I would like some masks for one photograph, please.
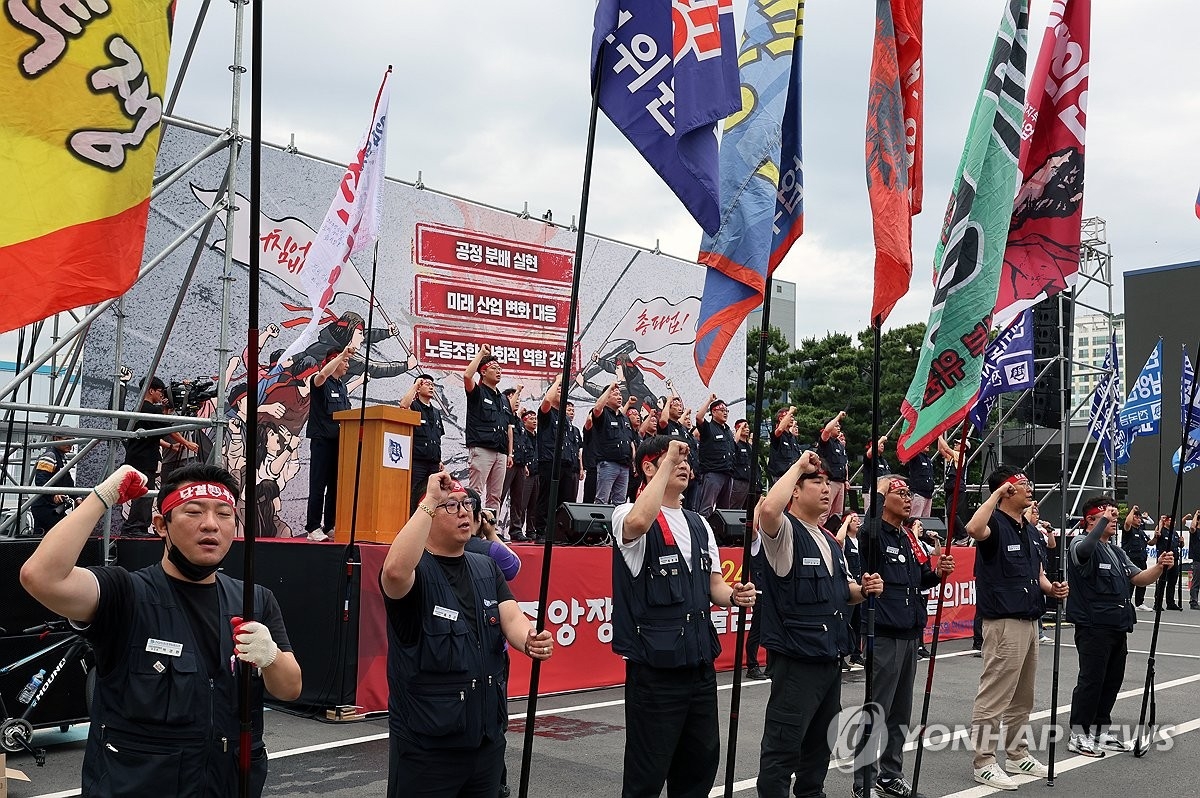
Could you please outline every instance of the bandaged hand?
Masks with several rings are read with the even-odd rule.
[[[110,509],[119,504],[123,504],[147,494],[147,478],[139,471],[128,465],[123,465],[107,478],[93,488],[93,493]]]
[[[244,621],[239,617],[232,618],[234,647],[237,659],[252,664],[259,668],[266,668],[273,664],[280,651],[266,626],[256,621]]]

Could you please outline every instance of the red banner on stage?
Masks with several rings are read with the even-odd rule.
[[[539,693],[548,694],[621,685],[624,681],[623,658],[612,653],[611,549],[604,547],[562,547],[555,550],[548,598],[546,627],[554,633],[556,646],[553,658],[541,669]],[[387,709],[386,662],[386,622],[378,577],[388,547],[362,544],[362,582],[360,601],[358,688],[356,703],[369,712]],[[940,640],[970,637],[975,609],[974,549],[955,549],[956,570],[942,588],[946,595]],[[516,546],[523,565],[511,588],[526,615],[532,619],[537,615],[537,596],[543,552],[542,547]],[[713,606],[711,615],[723,648],[717,663],[718,670],[732,669],[738,611]],[[510,698],[525,696],[529,683],[530,661],[522,655],[513,655],[509,689]],[[728,584],[741,579],[741,548],[721,548],[722,574]],[[936,606],[936,593],[930,592],[928,609],[931,623]],[[931,639],[932,627],[926,629],[926,640]],[[752,623],[752,611],[746,617]]]

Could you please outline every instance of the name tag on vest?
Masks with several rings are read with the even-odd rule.
[[[483,401],[485,404],[492,405],[493,401],[489,398],[484,397]]]
[[[667,555],[663,555],[659,557],[659,561],[660,565],[674,564],[679,562],[679,554],[669,554]]]
[[[459,612],[455,610],[443,607],[439,605],[435,605],[433,612],[434,617],[442,618],[453,622],[458,620]]]
[[[897,547],[888,546],[885,553],[893,555],[899,554],[899,548]]]
[[[610,426],[618,426],[618,422],[614,420],[615,421],[610,421]]]
[[[821,564],[821,559],[818,557],[804,557],[802,560],[802,566],[817,566]]]
[[[1011,544],[1007,546],[1007,552],[1019,552],[1022,548],[1021,544]]]
[[[184,647],[181,643],[149,638],[147,641],[145,651],[175,657],[181,656]]]
[[[721,434],[719,435],[714,436],[714,440],[723,440],[725,435]]]
[[[330,397],[333,399],[338,399],[340,398],[340,394],[336,391],[330,391]]]
[[[1097,568],[1104,570],[1111,570],[1113,564],[1109,563],[1099,563]]]

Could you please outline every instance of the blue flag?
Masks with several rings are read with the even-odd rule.
[[[739,57],[744,105],[727,123],[720,148],[721,225],[714,235],[706,234],[701,242],[699,261],[708,267],[697,327],[694,357],[701,379],[708,384],[729,343],[749,313],[762,303],[766,280],[803,230],[803,171],[801,144],[801,48],[803,28],[803,3],[798,0],[782,0],[770,3],[750,3]]]
[[[1139,435],[1158,435],[1162,409],[1162,339],[1160,338],[1140,373],[1117,419],[1117,426],[1128,433]]]
[[[1106,373],[1101,379],[1092,402],[1089,423],[1089,435],[1100,443],[1104,456],[1104,465],[1105,473],[1111,473],[1113,465],[1128,462],[1130,437],[1114,423],[1120,410],[1121,402],[1119,379],[1120,370],[1115,331],[1114,332],[1102,367]]]
[[[1035,366],[1031,309],[1026,309],[986,347],[981,376],[981,388],[975,404],[970,413],[971,422],[981,433],[987,429],[988,419],[1000,394],[1028,389],[1035,385]]]
[[[1200,395],[1193,395],[1194,374],[1192,365],[1185,345],[1183,349],[1183,357],[1180,398],[1181,410],[1181,425],[1187,432],[1186,454],[1184,458],[1184,473],[1188,472],[1200,465]],[[1175,472],[1179,472],[1181,453],[1179,448],[1173,454],[1172,465]]]
[[[590,72],[601,109],[663,179],[705,231],[716,232],[720,221],[716,123],[741,108],[732,0],[696,0],[668,2],[661,0],[599,0],[595,13]]]

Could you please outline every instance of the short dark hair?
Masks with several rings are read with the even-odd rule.
[[[1088,515],[1093,511],[1099,508],[1109,506],[1117,506],[1116,501],[1110,496],[1106,494],[1101,494],[1092,497],[1085,501],[1082,507],[1082,514],[1083,518],[1081,525],[1085,523]]]
[[[464,487],[463,489],[469,499],[473,499],[475,506],[473,512],[473,517],[476,522],[479,522],[481,517],[482,502],[482,498],[478,492],[469,487]]]
[[[638,447],[635,454],[635,465],[638,476],[644,481],[649,481],[642,466],[645,460],[657,461],[668,449],[675,438],[665,435],[650,435]]]
[[[1024,470],[1013,466],[1000,466],[991,473],[988,478],[988,484],[990,492],[995,492],[1005,481],[1014,476],[1024,474]]]
[[[418,382],[422,380],[428,380],[432,382],[436,382],[432,375],[425,373],[420,373],[415,376],[414,382]]]
[[[744,424],[748,424],[747,419],[742,418],[736,420],[734,426],[735,428],[739,427]]]
[[[511,387],[506,389],[501,392],[503,396],[507,397],[511,397],[516,391],[516,387]]]
[[[214,482],[222,485],[228,489],[235,497],[240,498],[240,488],[234,476],[227,470],[222,467],[205,463],[199,463],[182,467],[172,472],[169,479],[165,480],[155,501],[155,507],[161,513],[163,499],[185,484],[207,482]],[[163,515],[169,522],[170,518],[170,512]]]
[[[323,363],[327,364],[336,357],[342,354],[345,348],[344,346],[333,346],[328,349],[325,355]]]
[[[150,376],[146,385],[146,390],[166,390],[166,386],[162,379],[161,379],[156,376]]]
[[[728,405],[724,400],[720,399],[716,399],[711,403],[709,407],[710,411],[722,408],[728,409]]]
[[[816,472],[802,473],[797,483],[811,479],[815,479],[821,476],[829,476],[831,472],[830,463],[824,458],[819,456],[819,466]]]
[[[277,364],[285,350],[281,348],[274,351],[271,355],[269,361],[270,364]]]
[[[498,361],[498,357],[494,355],[487,355],[480,360],[477,370],[482,370],[492,363]]]
[[[537,415],[536,411],[527,409],[521,413],[520,417],[522,421],[531,416],[536,416]]]
[[[568,401],[565,403],[565,407],[572,408],[576,407],[572,401]]]

